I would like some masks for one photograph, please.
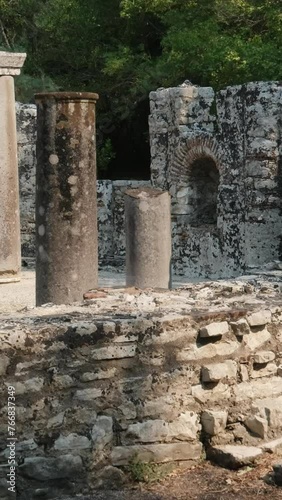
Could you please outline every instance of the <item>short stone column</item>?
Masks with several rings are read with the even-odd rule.
[[[168,192],[164,192],[156,189],[143,187],[145,188],[131,189],[127,190],[125,194],[125,216],[126,238],[126,285],[142,288],[162,288],[166,289],[170,288],[171,237],[171,219],[170,196]]]
[[[36,192],[36,304],[41,305],[45,303],[66,304],[82,300],[83,293],[92,288],[97,288],[98,268],[96,176],[95,119],[95,105],[99,95],[92,93],[61,92],[57,93],[36,94],[35,98],[37,105],[37,157]]]
[[[27,54],[0,52],[0,283],[20,281],[21,257],[20,229],[19,194],[18,168],[17,153],[17,140],[15,107],[14,76],[19,74]]]

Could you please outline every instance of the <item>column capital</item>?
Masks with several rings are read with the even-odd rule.
[[[20,74],[21,70],[26,58],[26,53],[16,53],[0,51],[0,76],[15,76]]]

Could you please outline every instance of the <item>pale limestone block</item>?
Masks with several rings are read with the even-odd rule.
[[[228,322],[225,321],[221,322],[214,322],[201,328],[200,331],[200,336],[203,338],[216,336],[223,335],[227,334],[229,331],[229,327]]]

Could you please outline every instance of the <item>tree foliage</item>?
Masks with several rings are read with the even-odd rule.
[[[102,129],[101,147],[109,151],[109,141],[105,147],[104,143],[111,133],[112,127],[125,120],[131,120],[139,103],[148,97],[148,92],[160,86],[177,85],[187,78],[198,85],[211,85],[218,89],[230,84],[237,84],[252,80],[282,80],[281,54],[282,38],[282,0],[0,0],[0,44],[2,50],[26,50],[28,54],[23,76],[18,79],[17,87],[20,97],[29,100],[35,90],[63,89],[96,91],[100,94],[99,111],[99,122]]]

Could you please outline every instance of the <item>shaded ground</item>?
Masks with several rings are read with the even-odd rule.
[[[248,468],[237,471],[229,471],[212,465],[207,462],[197,466],[190,470],[181,470],[176,471],[167,478],[156,484],[152,485],[139,485],[133,489],[121,491],[103,491],[95,492],[94,496],[82,497],[76,497],[82,500],[258,500],[263,499],[282,500],[282,487],[267,484],[262,478],[266,476],[272,469],[272,465],[278,462],[282,463],[281,456],[276,458],[272,455],[263,459],[258,466],[252,469]],[[69,497],[61,500],[76,500],[73,498]]]

